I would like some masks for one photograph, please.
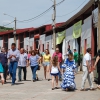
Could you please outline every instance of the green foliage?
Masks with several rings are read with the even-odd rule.
[[[82,63],[83,58],[83,54],[80,54],[78,57],[78,62]]]
[[[9,30],[13,30],[13,28],[9,28],[2,26],[0,26],[0,32]]]

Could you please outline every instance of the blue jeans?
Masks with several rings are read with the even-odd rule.
[[[26,70],[26,66],[24,67],[19,66],[18,69],[18,77],[20,82],[22,79],[21,80],[22,76],[22,71],[23,69],[24,76],[25,77],[23,77],[25,81],[26,79],[26,75],[27,71]]]
[[[18,62],[10,62],[9,68],[9,72],[12,78],[12,83],[14,84],[16,80],[16,73]]]
[[[31,66],[32,74],[33,81],[34,80],[36,80],[36,72],[38,68],[38,65],[34,66]]]

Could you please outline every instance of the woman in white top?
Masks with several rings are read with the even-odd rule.
[[[56,85],[55,89],[58,89],[58,77],[60,69],[59,62],[58,61],[58,57],[56,56],[54,56],[51,63],[50,70],[52,78],[52,90],[54,90],[54,82],[56,79]]]

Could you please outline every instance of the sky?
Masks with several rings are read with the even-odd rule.
[[[52,24],[52,20],[53,8],[41,17],[36,19],[29,22],[18,22],[19,21],[27,20],[31,18],[33,18],[38,15],[45,11],[46,10],[53,5],[53,0],[0,0],[0,26],[6,25],[8,25],[5,27],[12,27],[12,28],[14,27],[14,23],[13,23],[9,25],[6,24],[8,24],[15,20],[14,19],[13,17],[14,17],[16,17],[18,21],[17,21],[17,29],[26,28],[35,27],[33,28],[39,27],[43,25],[50,24]],[[65,0],[65,1],[56,7],[56,23],[64,22],[66,21],[81,9],[89,0]],[[56,3],[58,3],[63,0],[56,0]],[[9,16],[7,15],[11,15]],[[12,16],[11,18],[10,16],[11,16]],[[70,13],[71,12],[73,13]]]

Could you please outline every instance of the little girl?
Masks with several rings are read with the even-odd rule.
[[[0,72],[1,80],[2,86],[4,84],[4,80],[3,73],[3,67],[0,62]]]
[[[57,89],[58,89],[58,77],[60,69],[60,67],[58,61],[58,57],[56,56],[54,56],[51,63],[50,70],[52,78],[52,90]],[[56,79],[56,87],[54,89],[54,82]]]
[[[75,77],[75,69],[76,67],[75,62],[73,58],[73,54],[71,53],[69,53],[68,56],[68,58],[66,58],[64,64],[63,63],[62,67],[65,71],[63,75],[63,79],[61,84],[61,88],[64,90],[68,91],[69,90],[73,90],[73,92],[76,88],[76,85],[74,81]]]

